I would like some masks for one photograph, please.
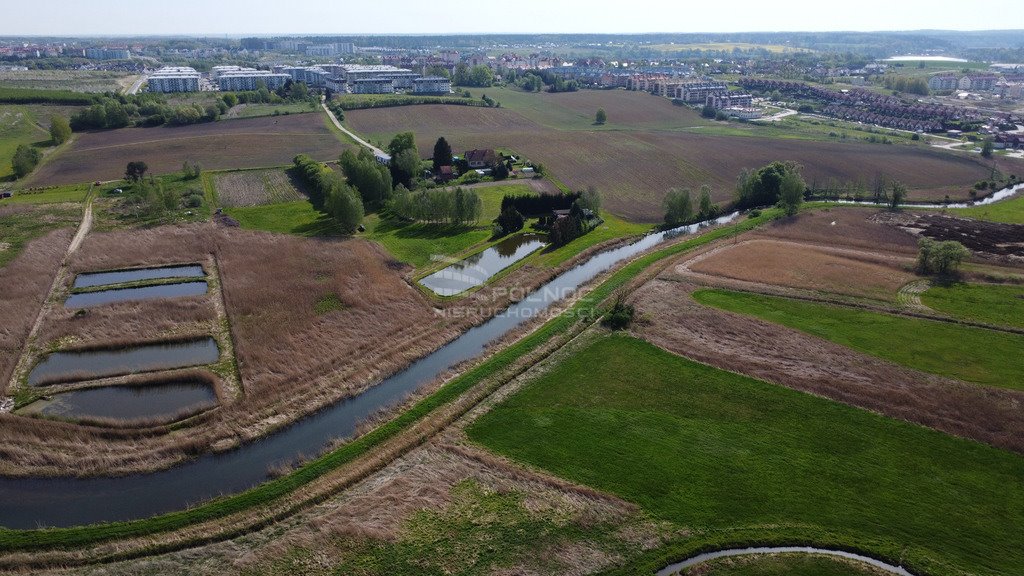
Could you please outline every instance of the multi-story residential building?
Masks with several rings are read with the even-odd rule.
[[[750,108],[753,104],[753,98],[751,94],[727,92],[723,94],[720,93],[708,95],[705,100],[705,105],[717,110],[728,108]]]
[[[997,75],[980,75],[967,75],[961,78],[958,84],[959,90],[982,91],[991,91],[995,86],[999,79]]]
[[[201,74],[191,67],[163,67],[150,75],[147,80],[149,92],[169,93],[174,92],[190,92],[199,91]]]
[[[351,84],[356,80],[370,78],[381,77],[386,74],[401,73],[411,73],[411,70],[388,65],[372,65],[350,64],[343,64],[338,67],[344,76],[345,81]]]
[[[446,94],[451,92],[451,81],[447,78],[435,76],[428,76],[414,79],[412,92],[416,94]]]
[[[948,91],[957,89],[959,81],[959,77],[952,75],[937,75],[931,77],[928,82],[928,86],[930,90],[939,91]]]
[[[119,48],[101,47],[99,48],[86,48],[84,51],[84,57],[91,59],[102,59],[106,60],[125,59],[131,59],[131,53],[129,49],[125,48]]]
[[[394,80],[387,78],[363,78],[350,81],[347,83],[351,89],[352,93],[361,94],[390,94],[395,92]]]
[[[263,70],[245,70],[223,73],[217,79],[220,91],[250,91],[265,87],[269,90],[276,90],[292,78],[289,74],[279,73]]]
[[[725,84],[716,82],[688,82],[680,85],[676,88],[675,99],[694,104],[701,104],[706,102],[708,96],[728,93],[728,88]]]

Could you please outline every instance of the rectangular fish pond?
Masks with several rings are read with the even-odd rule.
[[[110,386],[82,389],[54,395],[34,402],[17,412],[21,414],[37,414],[43,416],[74,420],[107,419],[129,421],[143,419],[167,422],[206,410],[217,405],[216,393],[210,384],[196,380],[182,380],[143,384]]]
[[[29,386],[43,386],[56,383],[86,380],[144,372],[210,364],[217,362],[220,353],[215,339],[208,337],[202,339],[180,342],[147,344],[112,350],[91,350],[55,352],[48,355],[29,372],[28,381]]]
[[[493,276],[546,245],[546,236],[539,234],[520,234],[501,241],[483,251],[468,257],[421,279],[419,283],[441,296],[452,296],[483,284]]]
[[[208,288],[207,281],[197,281],[125,288],[118,288],[76,293],[71,294],[64,303],[67,308],[82,308],[126,301],[191,296],[206,294]]]
[[[205,273],[201,265],[193,265],[169,266],[164,267],[122,270],[77,274],[72,288],[84,288],[149,280],[159,280],[173,278],[204,278]]]

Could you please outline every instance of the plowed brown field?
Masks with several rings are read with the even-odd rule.
[[[662,198],[669,187],[712,185],[715,201],[726,203],[732,198],[736,177],[742,168],[756,168],[774,160],[793,160],[803,165],[805,180],[823,182],[830,180],[870,183],[878,174],[902,181],[911,188],[910,199],[965,198],[971,184],[989,176],[991,169],[973,158],[910,146],[751,137],[704,135],[698,129],[678,132],[677,122],[667,123],[665,131],[654,128],[667,110],[642,104],[653,95],[610,92],[595,92],[550,102],[551,106],[572,102],[584,107],[596,106],[605,99],[621,108],[623,98],[639,98],[637,113],[618,120],[633,122],[627,128],[611,130],[559,129],[551,126],[564,115],[533,108],[520,113],[511,109],[434,105],[358,110],[346,112],[346,123],[355,131],[375,141],[387,142],[396,132],[414,131],[422,153],[429,154],[431,142],[444,135],[457,154],[473,148],[496,147],[512,149],[544,165],[570,188],[579,189],[592,185],[602,191],[607,209],[632,220],[657,221],[662,217]]]
[[[146,162],[151,172],[157,174],[180,170],[184,161],[198,162],[204,169],[222,169],[279,166],[289,164],[295,155],[306,154],[318,160],[335,159],[346,147],[325,123],[325,117],[320,114],[295,114],[290,115],[221,121],[182,127],[130,128],[80,134],[68,149],[40,167],[30,180],[31,185],[53,185],[122,178],[127,162],[138,160]]]

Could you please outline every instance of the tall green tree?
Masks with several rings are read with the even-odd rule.
[[[137,182],[142,179],[148,168],[147,164],[143,161],[131,161],[126,165],[125,179],[131,182]]]
[[[412,189],[414,181],[419,171],[420,163],[419,155],[415,148],[410,149],[404,149],[392,157],[390,167],[392,178],[395,183],[403,185],[407,188]]]
[[[981,155],[985,158],[991,158],[993,154],[994,146],[992,140],[986,140],[983,145],[981,151]]]
[[[792,216],[796,214],[804,199],[804,193],[806,189],[806,184],[797,171],[792,171],[785,174],[780,184],[780,193],[779,204],[783,209],[787,216]]]
[[[693,219],[693,207],[690,190],[686,188],[680,190],[673,188],[668,191],[664,201],[665,213],[664,221],[666,225],[672,227],[678,226],[690,223]]]
[[[711,196],[711,188],[707,185],[701,185],[698,204],[699,205],[698,216],[700,220],[708,220],[717,217],[719,210],[718,205],[713,203]]]
[[[387,150],[389,155],[393,157],[405,150],[416,148],[414,134],[411,132],[403,132],[394,136],[388,145]]]
[[[898,211],[907,193],[907,187],[899,181],[893,181],[890,186],[889,207],[891,211]]]
[[[16,149],[11,161],[12,170],[16,178],[22,178],[28,175],[34,169],[41,159],[41,154],[38,149],[28,145],[20,144]]]
[[[595,123],[599,125],[604,125],[607,121],[607,114],[603,108],[599,108],[595,115]]]
[[[436,172],[442,166],[451,166],[453,157],[452,148],[444,137],[439,137],[434,146],[433,151],[433,168]]]
[[[72,136],[72,130],[67,119],[59,115],[53,115],[51,118],[50,133],[53,143],[57,145],[64,143]]]

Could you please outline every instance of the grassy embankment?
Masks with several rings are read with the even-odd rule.
[[[1024,336],[955,324],[777,297],[715,289],[705,289],[694,292],[693,297],[700,303],[730,311],[751,315],[809,333],[851,348],[926,372],[985,385],[1020,390],[1024,390],[1018,352],[1024,348]]]
[[[268,504],[363,455],[404,431],[436,409],[453,401],[466,391],[510,366],[522,356],[535,350],[556,336],[565,333],[577,324],[577,320],[597,313],[606,299],[648,267],[660,261],[714,241],[748,231],[767,222],[779,213],[775,210],[765,210],[759,217],[711,230],[636,259],[618,270],[572,306],[570,313],[557,316],[538,329],[457,377],[395,418],[349,443],[309,462],[290,474],[267,482],[243,493],[224,497],[184,510],[142,520],[80,527],[28,530],[0,529],[0,551],[80,548],[107,541],[168,532]],[[217,536],[223,538],[244,534],[248,528],[241,526]],[[181,546],[152,544],[146,552],[155,552]],[[191,542],[206,542],[210,535],[190,536]]]
[[[652,554],[647,569],[700,548],[720,546],[726,542],[780,541],[811,542],[861,550],[933,574],[951,574],[966,570],[981,574],[1009,574],[1024,563],[1024,541],[1015,527],[1024,521],[1024,460],[1017,455],[838,403],[699,364],[625,335],[603,336],[559,364],[482,417],[467,430],[470,438],[500,453],[636,503],[654,517],[689,531],[670,546],[667,554]]]
[[[53,205],[37,204],[24,210],[0,211],[0,269],[18,257],[29,242],[59,228],[76,228],[82,218],[82,207],[63,203]]]
[[[964,216],[981,220],[1013,224],[1024,224],[1024,194],[1019,194],[1012,198],[986,205],[966,208],[950,209],[950,213],[960,216]]]
[[[933,286],[921,295],[922,303],[931,308],[960,318],[995,325],[1007,325],[1024,328],[1024,286],[1014,285],[967,284],[958,283],[947,286]]]

